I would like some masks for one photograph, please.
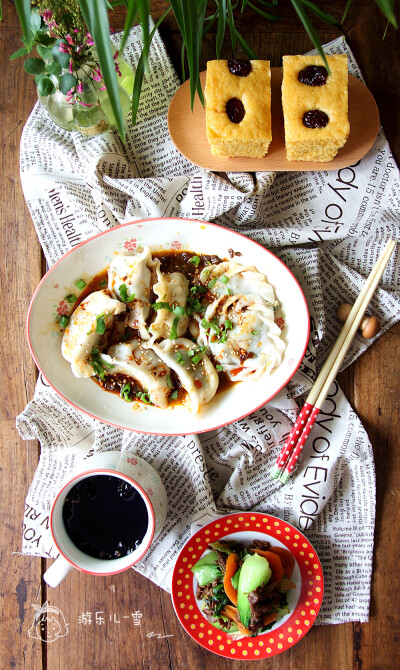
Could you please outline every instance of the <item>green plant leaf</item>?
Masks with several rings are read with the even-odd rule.
[[[37,32],[35,38],[35,39],[38,44],[52,48],[54,42],[54,38],[50,37],[43,29]]]
[[[340,24],[338,20],[330,14],[320,9],[320,7],[310,0],[301,0],[303,5],[309,8],[309,10],[322,20],[330,25],[334,25],[340,28]]]
[[[69,73],[66,73],[58,77],[59,88],[61,92],[65,95],[67,95],[69,91],[75,87],[77,83],[77,78],[73,75]]]
[[[104,83],[106,87],[111,108],[115,118],[118,131],[123,141],[125,140],[125,131],[120,100],[114,60],[111,48],[110,37],[110,31],[107,8],[104,0],[78,0],[85,20],[96,47],[97,52]]]
[[[60,43],[66,44],[66,42],[62,40],[57,40],[52,48],[52,52],[53,60],[59,64],[63,68],[67,68],[69,64],[70,58],[70,54],[60,51]]]
[[[397,29],[397,21],[394,12],[394,2],[391,0],[374,0],[384,15],[393,26]]]
[[[146,68],[147,61],[150,42],[149,35],[149,27],[150,5],[150,0],[137,0],[138,7],[139,11],[140,23],[142,30],[143,44],[143,48],[145,63]]]
[[[34,75],[41,74],[45,69],[45,64],[43,60],[39,58],[29,58],[24,62],[23,66],[26,72]]]
[[[46,64],[45,69],[48,73],[56,76],[60,76],[62,72],[62,69],[59,63],[53,62],[51,62]]]
[[[44,60],[50,60],[53,58],[52,49],[42,45],[43,44],[37,44],[36,46],[39,56]]]
[[[185,44],[182,40],[181,51],[181,64],[182,78],[182,82],[186,81],[185,61],[185,59],[186,49]]]
[[[186,46],[188,64],[190,79],[191,108],[193,109],[194,98],[196,93],[200,91],[199,82],[199,65],[201,44],[207,0],[181,0],[181,4],[184,29],[184,39]]]
[[[50,77],[44,76],[40,76],[42,77],[39,77],[36,83],[37,83],[37,87],[38,91],[41,95],[45,97],[55,92],[55,87]]]
[[[131,29],[135,23],[137,18],[138,8],[138,4],[137,0],[131,0],[128,4],[128,10],[124,25],[124,30],[119,48],[121,54],[126,43],[127,38]]]
[[[328,72],[330,74],[329,66],[319,38],[317,33],[304,9],[302,4],[300,0],[290,0],[292,5],[299,17],[306,31],[318,53],[321,57]]]
[[[233,14],[233,10],[231,0],[227,0],[227,11],[228,9],[227,18],[230,33],[232,48],[232,54],[234,54],[236,47],[236,30],[235,28]]]
[[[15,0],[15,4],[20,22],[21,26],[23,32],[24,42],[28,49],[28,51],[30,50],[29,45],[31,44],[32,34],[30,24],[31,26],[31,4],[30,0]]]
[[[10,56],[10,60],[13,60],[20,57],[25,55],[28,54],[28,50],[26,47],[22,47],[16,51]]]
[[[253,3],[249,2],[248,1],[248,6],[250,7],[263,18],[269,21],[273,21],[280,20],[281,16],[276,15],[268,13],[254,5]]]
[[[251,48],[247,42],[239,32],[238,32],[235,27],[235,33],[237,41],[249,59],[257,59],[257,55],[255,53]]]
[[[143,51],[140,57],[136,70],[131,104],[132,106],[132,124],[135,125],[139,105],[141,89],[142,87],[144,72],[144,56]],[[153,29],[150,34],[149,39],[149,44],[151,44],[151,41],[155,33],[159,26],[170,11],[172,7],[169,7],[156,22]]]
[[[39,31],[41,27],[42,21],[40,14],[36,11],[32,11],[31,13],[30,24],[31,30],[33,34],[35,34]]]
[[[225,34],[226,26],[226,13],[227,9],[226,4],[226,0],[219,0],[218,7],[219,11],[218,12],[218,25],[216,41],[216,51],[217,59],[219,59],[224,38]]]
[[[352,3],[352,0],[347,0],[347,1],[343,15],[341,20],[341,24],[343,24],[347,16],[347,14]]]

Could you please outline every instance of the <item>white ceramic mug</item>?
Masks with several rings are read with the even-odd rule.
[[[101,468],[88,471],[79,474],[65,484],[58,494],[53,504],[50,515],[50,527],[54,542],[60,555],[46,572],[43,577],[47,584],[52,587],[57,586],[74,567],[86,573],[98,575],[107,575],[119,573],[130,568],[142,559],[149,548],[154,535],[156,523],[153,506],[147,493],[136,481],[126,474],[114,470]],[[95,475],[110,475],[125,481],[137,490],[146,506],[148,517],[148,525],[145,535],[137,549],[123,557],[112,559],[99,559],[84,553],[71,540],[66,530],[62,516],[64,502],[70,490],[79,482]]]

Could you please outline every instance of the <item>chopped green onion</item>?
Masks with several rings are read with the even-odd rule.
[[[224,323],[225,330],[229,330],[233,328],[233,322],[231,321],[232,320],[226,319]]]
[[[217,278],[212,279],[207,285],[208,287],[210,289],[214,286],[217,281]]]
[[[204,286],[197,284],[196,284],[192,286],[191,285],[190,292],[194,294],[198,293],[202,293],[206,292],[206,288]]]
[[[197,256],[196,255],[189,259],[191,263],[192,263],[197,267],[199,265],[201,258]]]
[[[106,287],[108,282],[107,279],[103,279],[100,283],[100,288],[104,288]]]
[[[168,388],[171,389],[173,388],[173,385],[171,379],[170,374],[167,374],[166,376],[166,380]]]
[[[188,301],[186,310],[188,315],[202,311],[203,308],[200,302],[196,297],[196,299],[190,298]]]
[[[182,355],[181,353],[177,353],[176,358],[178,363],[182,365],[183,364],[185,364],[185,359]]]
[[[196,365],[202,360],[200,355],[198,353],[191,358],[192,363],[195,365]]]
[[[99,348],[93,347],[91,353],[91,360],[88,360],[89,364],[92,366],[95,373],[97,375],[104,381],[105,373],[104,368],[112,369],[115,366],[100,358]]]
[[[171,328],[170,339],[172,340],[176,340],[178,337],[177,326],[179,322],[180,318],[179,316],[176,316],[173,321],[172,327]]]
[[[227,339],[227,338],[226,334],[222,334],[224,335],[221,335],[218,341],[218,342],[225,343]]]
[[[231,296],[232,294],[232,290],[229,288],[227,288],[226,291],[228,296]]]
[[[221,371],[223,370],[223,366],[219,364],[216,364],[216,369],[217,371]]]
[[[71,304],[73,304],[77,301],[77,297],[73,294],[71,294],[67,296],[66,295],[65,300]]]
[[[186,311],[184,307],[177,305],[175,306],[173,306],[172,310],[174,314],[179,315],[177,316],[182,316],[186,314]]]
[[[172,311],[172,308],[168,302],[157,302],[151,305],[151,307],[156,311],[161,309],[165,309],[169,311]]]
[[[170,398],[174,400],[178,398],[178,390],[175,390],[171,393]]]
[[[222,276],[218,277],[219,281],[223,283],[223,284],[227,284],[229,280],[225,275],[220,275]]]
[[[95,332],[101,335],[105,333],[106,328],[104,314],[101,314],[96,317],[96,327]]]
[[[129,297],[127,287],[125,283],[124,283],[119,286],[118,291],[119,294],[121,299],[124,303],[128,303],[132,302],[135,298],[135,294],[130,295]]]
[[[202,319],[201,324],[202,327],[206,330],[212,329],[219,334],[220,330],[216,317],[211,322],[207,322],[206,319]]]
[[[76,281],[75,284],[78,289],[83,290],[86,286],[87,285],[85,281],[82,279],[80,279]]]
[[[203,270],[203,273],[204,277],[208,277],[211,272],[211,269],[205,269],[207,270]]]
[[[148,404],[153,405],[153,404],[150,399],[147,390],[142,391],[144,392],[138,392],[136,393],[136,397],[146,404]]]
[[[69,317],[68,317],[64,315],[62,316],[61,317],[59,323],[61,328],[66,328],[66,325],[67,327],[69,321]]]
[[[126,383],[121,389],[120,393],[122,398],[126,401],[128,402],[132,402],[132,398],[130,396],[131,386],[130,388],[130,383]]]
[[[258,335],[259,333],[259,331],[253,330],[251,332],[252,335]]]

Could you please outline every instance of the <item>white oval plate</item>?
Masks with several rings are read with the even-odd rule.
[[[278,393],[294,374],[302,361],[309,337],[309,314],[303,292],[293,274],[276,256],[257,243],[240,234],[210,223],[180,218],[162,218],[141,220],[115,227],[87,240],[64,255],[45,275],[34,293],[27,316],[27,336],[32,355],[40,371],[52,387],[69,403],[92,417],[121,428],[150,434],[181,435],[198,433],[214,429],[238,420],[262,406]],[[86,282],[106,268],[114,255],[124,249],[132,249],[141,244],[149,246],[154,253],[164,250],[187,250],[200,254],[217,254],[221,259],[230,258],[228,250],[240,251],[242,255],[234,258],[240,263],[253,265],[267,276],[269,282],[273,285],[280,304],[278,324],[283,326],[282,334],[286,347],[281,364],[269,377],[253,382],[239,382],[219,394],[194,415],[184,405],[164,409],[124,402],[118,395],[104,391],[91,380],[75,378],[69,364],[61,356],[61,336],[58,321],[65,305],[64,297],[72,293],[80,294],[74,283],[82,277]]]

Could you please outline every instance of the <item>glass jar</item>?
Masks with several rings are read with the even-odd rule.
[[[67,97],[58,88],[57,77],[52,77],[56,90],[52,95],[42,96],[38,91],[38,98],[42,106],[46,108],[53,122],[64,130],[72,132],[77,131],[86,136],[94,136],[104,133],[111,127],[116,127],[116,121],[111,106],[110,101],[106,90],[101,90],[104,86],[103,82],[97,82],[80,70],[79,75],[82,86],[82,91],[79,95],[80,100],[76,100],[73,104],[67,101]],[[125,119],[130,109],[130,98],[133,89],[134,75],[130,66],[119,56],[116,60],[121,74],[118,78],[118,89],[123,118]],[[92,49],[93,58],[96,59],[96,51]],[[116,49],[112,47],[114,54]]]

